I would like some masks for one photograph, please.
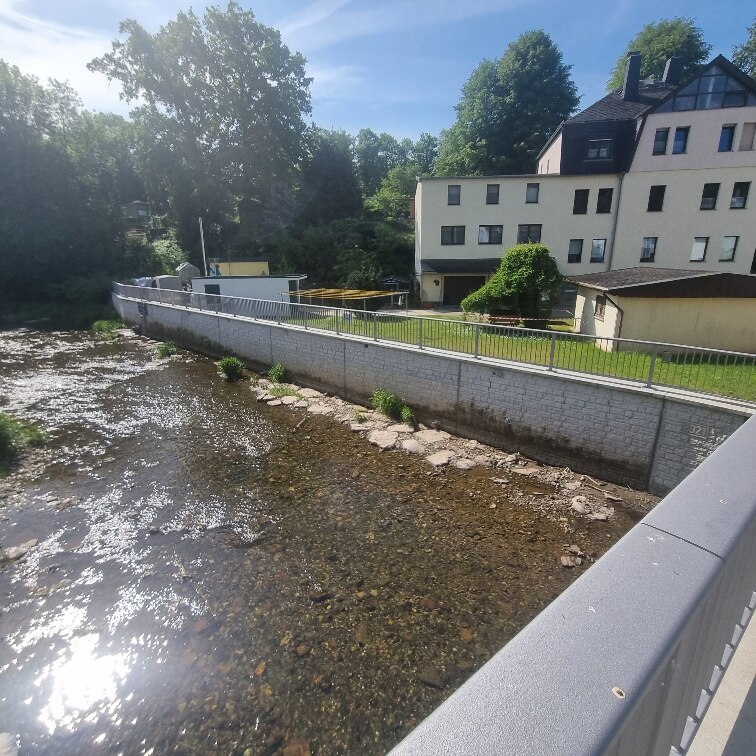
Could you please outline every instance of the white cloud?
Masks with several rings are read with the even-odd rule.
[[[69,82],[82,98],[86,108],[126,113],[129,107],[119,99],[120,88],[117,83],[109,83],[104,76],[89,72],[86,68],[87,62],[110,49],[111,37],[88,29],[49,22],[25,13],[23,9],[26,4],[13,0],[0,0],[0,56],[10,64],[18,66],[22,73],[36,76],[44,83],[50,78]]]
[[[349,100],[354,99],[355,95],[364,88],[365,78],[360,67],[348,65],[322,66],[312,64],[307,66],[307,74],[313,78],[310,90],[314,103],[339,100]]]

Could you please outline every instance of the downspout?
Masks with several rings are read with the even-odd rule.
[[[616,330],[616,335],[612,338],[620,338],[622,325],[624,316],[624,312],[621,307],[606,294],[604,294],[606,300],[612,304],[616,309],[619,313],[619,320],[618,325],[615,330]]]
[[[617,194],[617,198],[615,210],[615,215],[612,228],[612,237],[608,255],[607,266],[607,271],[612,270],[612,263],[616,237],[616,233],[620,211],[620,207],[622,187],[625,173],[620,174]]]

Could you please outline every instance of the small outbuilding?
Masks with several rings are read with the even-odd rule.
[[[567,279],[578,286],[575,310],[574,331],[607,339],[616,338],[653,341],[751,353],[756,353],[756,276],[714,271],[637,267],[571,277]],[[611,342],[603,342],[602,347],[609,350],[615,348]]]

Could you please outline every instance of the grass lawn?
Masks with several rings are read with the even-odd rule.
[[[327,317],[303,319],[287,318],[289,322],[312,328],[397,342],[470,354],[476,354],[476,329],[477,331],[477,355],[544,366],[550,364],[552,335],[538,332],[529,335],[521,329],[507,329],[472,323],[438,318],[410,318],[381,314],[375,320],[373,313],[340,315],[328,313]],[[701,352],[684,355],[665,354],[654,359],[653,384],[730,397],[756,402],[756,360],[752,357],[729,357]],[[636,352],[629,343],[620,351],[608,352],[595,345],[591,340],[570,337],[560,328],[553,332],[555,336],[553,362],[555,368],[636,381],[646,383],[651,369],[652,355],[643,351],[647,347],[639,344]]]

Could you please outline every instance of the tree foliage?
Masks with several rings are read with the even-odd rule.
[[[272,189],[290,179],[303,154],[305,130],[304,115],[310,112],[309,79],[305,74],[305,59],[282,44],[279,32],[257,22],[253,13],[230,1],[225,10],[208,6],[202,20],[191,11],[183,12],[152,35],[133,19],[122,22],[119,32],[127,38],[113,42],[111,52],[90,62],[89,68],[121,83],[125,100],[143,102],[132,114],[156,144],[154,155],[171,169],[166,177],[175,214],[208,215],[210,222],[223,222],[224,212],[237,211],[241,234],[246,240],[258,235],[262,208]]]
[[[367,202],[368,207],[379,213],[382,217],[389,220],[409,217],[410,205],[414,198],[416,183],[416,178],[420,172],[419,166],[413,163],[393,167],[383,180],[377,194]]]
[[[732,53],[732,62],[747,74],[752,77],[756,77],[756,18],[754,21],[747,29],[748,36],[745,42],[739,45],[734,45]]]
[[[391,169],[407,161],[409,152],[412,147],[411,140],[398,141],[395,137],[385,132],[378,134],[368,128],[359,130],[356,140],[355,155],[359,180],[365,197],[372,197],[378,190],[382,181]]]
[[[606,86],[607,91],[619,89],[623,86],[627,55],[631,50],[642,53],[641,68],[641,78],[653,77],[661,80],[667,60],[675,54],[682,59],[682,80],[693,76],[707,60],[712,47],[705,40],[701,29],[696,27],[693,19],[686,17],[672,19],[646,24],[636,36],[629,42],[625,53],[617,60]]]
[[[578,105],[577,91],[570,75],[570,66],[564,64],[561,52],[544,31],[529,31],[510,44],[500,60],[482,62],[463,87],[461,100],[456,107],[457,119],[451,128],[442,134],[440,152],[434,170],[435,175],[481,175],[525,173],[533,170],[537,154],[549,136]]]
[[[517,315],[524,318],[540,318],[543,314],[543,300],[552,300],[563,278],[559,272],[556,261],[550,254],[548,248],[540,244],[518,244],[508,249],[504,255],[498,269],[482,287],[468,295],[461,303],[463,310],[483,313],[506,306],[512,307]]]

